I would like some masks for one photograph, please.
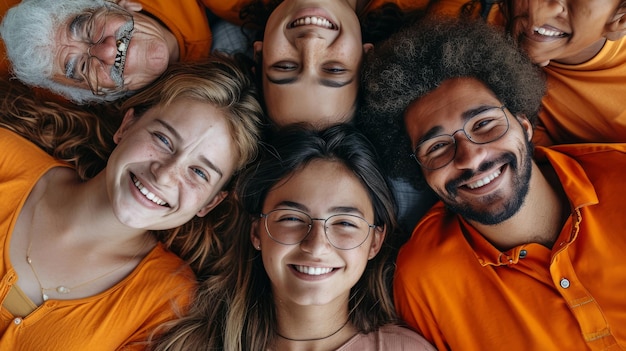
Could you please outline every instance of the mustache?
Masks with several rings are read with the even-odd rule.
[[[467,170],[463,172],[460,176],[446,183],[445,186],[446,191],[453,197],[456,197],[458,189],[461,184],[466,182],[473,178],[476,174],[484,172],[494,167],[494,165],[499,163],[506,164],[511,164],[511,169],[517,169],[517,157],[513,153],[507,152],[502,155],[496,159],[488,161],[482,163],[474,170]]]

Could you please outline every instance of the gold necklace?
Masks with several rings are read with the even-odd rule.
[[[87,285],[112,274],[125,266],[137,257],[145,245],[145,242],[141,245],[138,251],[129,259],[117,267],[112,270],[92,279],[74,286],[69,287],[64,285],[58,285],[57,287],[47,288],[43,286],[35,268],[30,254],[31,250],[32,242],[32,238],[29,238],[29,242],[26,254],[26,261],[31,269],[38,283],[41,293],[43,301],[47,301],[49,299],[49,295],[45,291],[55,291],[59,294],[63,295],[68,294],[72,291]]]

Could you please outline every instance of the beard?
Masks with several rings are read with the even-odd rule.
[[[458,178],[447,183],[445,187],[447,192],[447,196],[440,196],[443,202],[449,210],[460,215],[467,220],[476,222],[486,225],[493,225],[498,224],[510,218],[517,213],[524,203],[529,190],[529,186],[532,170],[532,144],[526,140],[525,150],[522,150],[523,160],[519,164],[517,158],[513,153],[506,153],[497,159],[481,164],[476,171],[470,170],[466,171]],[[513,174],[512,187],[513,185],[512,194],[509,199],[501,199],[500,194],[491,194],[483,197],[481,201],[486,207],[479,208],[467,203],[460,203],[455,201],[458,191],[458,185],[470,179],[477,173],[483,172],[491,168],[498,163],[503,163],[509,167]],[[489,205],[496,201],[503,201],[502,205]]]

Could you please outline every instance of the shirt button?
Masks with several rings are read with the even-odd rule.
[[[568,279],[564,278],[562,278],[560,282],[560,286],[564,289],[566,289],[570,287],[570,281]]]
[[[13,322],[14,322],[15,325],[20,325],[22,321],[22,318],[18,318],[20,317],[16,318],[15,318]]]
[[[523,249],[522,249],[519,254],[519,258],[525,258],[527,255],[527,251]]]

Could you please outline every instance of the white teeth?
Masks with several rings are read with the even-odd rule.
[[[533,27],[533,31],[541,35],[546,36],[555,37],[559,37],[565,35],[565,33],[563,32],[551,30],[541,27]]]
[[[296,20],[291,23],[290,28],[292,28],[305,25],[313,25],[328,29],[334,29],[336,28],[334,24],[333,24],[328,20],[322,17],[310,16],[311,17],[306,17],[300,18]]]
[[[168,204],[153,193],[149,192],[137,178],[133,176],[133,178],[134,184],[141,193],[147,198],[153,202],[161,206],[164,206]]]
[[[320,275],[329,273],[334,269],[332,268],[313,267],[296,265],[294,267],[298,272],[303,273],[309,275]]]
[[[467,184],[467,187],[471,189],[475,189],[484,186],[488,184],[496,178],[501,174],[501,170],[499,169],[493,173],[489,175],[484,178],[477,181],[473,183]]]

